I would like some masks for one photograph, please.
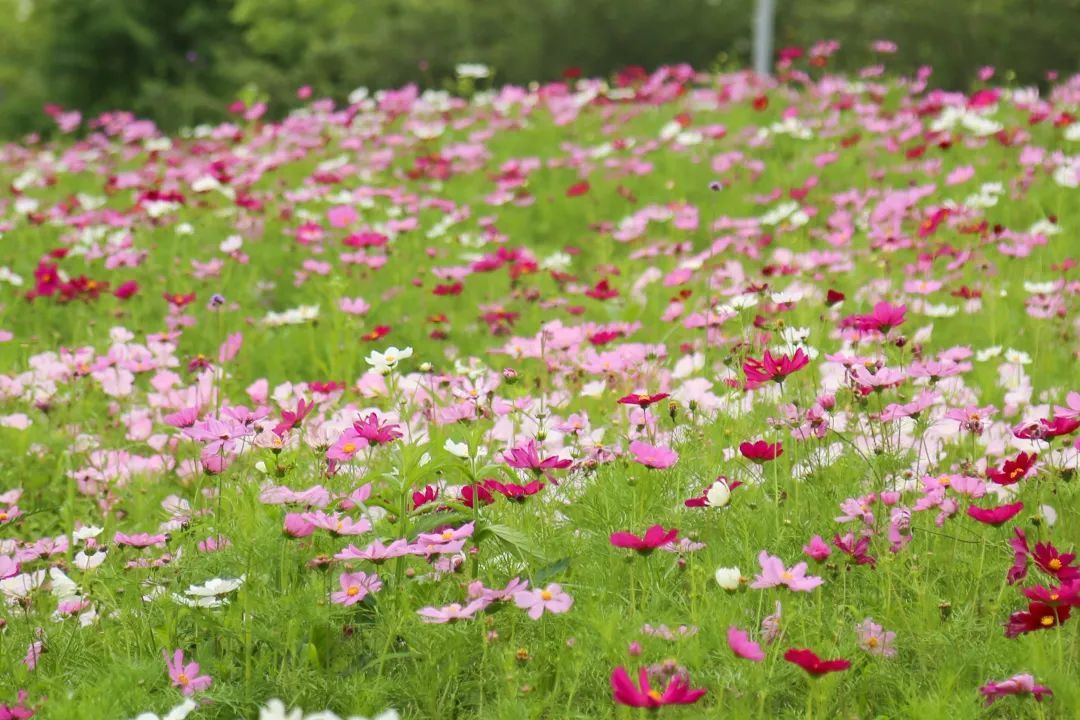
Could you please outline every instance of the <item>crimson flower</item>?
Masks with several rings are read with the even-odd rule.
[[[739,449],[741,454],[747,459],[760,464],[764,462],[773,460],[783,454],[782,442],[768,443],[763,440],[758,440],[752,443],[747,441],[740,444]]]
[[[792,648],[785,652],[784,659],[789,662],[799,666],[812,676],[817,677],[828,673],[847,670],[851,664],[849,660],[843,659],[822,660],[816,653],[808,649],[796,649]]]
[[[1036,601],[1031,601],[1026,611],[1019,611],[1011,614],[1005,626],[1005,636],[1010,639],[1024,633],[1048,629],[1064,623],[1070,617],[1071,609],[1068,605],[1055,607]]]
[[[749,356],[743,363],[743,370],[746,377],[746,389],[751,390],[755,389],[770,381],[781,383],[791,374],[809,364],[809,358],[802,348],[798,348],[792,356],[782,355],[774,357],[769,350],[765,351],[761,360]]]
[[[826,306],[832,306],[838,304],[844,301],[846,297],[843,293],[833,289],[828,289],[826,297]]]
[[[611,288],[607,279],[603,279],[593,287],[585,291],[585,296],[598,300],[607,300],[617,297],[619,294],[618,290]]]
[[[669,393],[658,393],[653,395],[632,393],[621,398],[616,402],[626,405],[636,405],[644,409],[668,397]]]
[[[1015,537],[1010,539],[1009,543],[1014,553],[1014,561],[1007,574],[1007,584],[1013,584],[1026,577],[1027,573],[1028,560],[1030,553],[1025,533],[1020,527],[1014,527]]]
[[[1062,416],[1055,416],[1052,420],[1042,419],[1037,422],[1018,426],[1013,429],[1013,435],[1020,439],[1049,441],[1056,437],[1070,434],[1080,427],[1080,418],[1074,418]]]
[[[474,485],[470,484],[461,488],[461,499],[464,505],[469,508],[473,508],[475,500],[475,498],[479,498],[479,502],[481,506],[493,504],[494,498],[489,490],[485,487],[481,485]]]
[[[682,674],[675,674],[662,692],[650,687],[647,669],[642,667],[639,671],[639,687],[634,684],[625,668],[619,666],[611,674],[611,683],[613,690],[613,698],[616,703],[630,707],[655,708],[671,704],[693,704],[706,693],[706,689],[691,689],[688,678]]]
[[[388,335],[391,330],[391,327],[386,325],[379,325],[367,333],[361,336],[361,339],[368,341],[376,341]]]
[[[1038,457],[1035,453],[1028,454],[1021,452],[1013,459],[1006,460],[1001,469],[993,468],[987,468],[987,478],[999,485],[1011,485],[1024,478],[1029,473]]]
[[[438,487],[428,485],[421,491],[415,491],[412,493],[413,507],[414,510],[418,509],[424,505],[431,503],[437,500],[439,493]]]
[[[1022,589],[1023,594],[1030,600],[1038,602],[1050,607],[1056,607],[1064,605],[1074,607],[1080,604],[1080,581],[1074,581],[1061,586],[1048,588],[1040,585],[1035,587]]]
[[[1062,553],[1049,543],[1037,543],[1030,556],[1037,566],[1045,572],[1056,577],[1061,582],[1068,582],[1073,580],[1080,579],[1080,569],[1071,564],[1077,556],[1073,553]]]
[[[614,532],[610,537],[611,544],[617,547],[632,549],[643,555],[648,554],[659,547],[675,541],[679,531],[674,528],[667,530],[658,524],[647,529],[643,536],[638,536],[626,531]]]
[[[861,565],[865,564],[870,565],[873,569],[876,565],[876,558],[867,554],[871,537],[868,535],[863,535],[856,541],[854,538],[854,533],[848,533],[842,538],[838,533],[834,535],[833,543],[835,547],[855,560],[856,564]]]
[[[967,507],[967,514],[978,522],[991,525],[998,526],[1010,520],[1022,510],[1025,505],[1021,502],[997,506],[991,508],[981,508],[974,506]]]

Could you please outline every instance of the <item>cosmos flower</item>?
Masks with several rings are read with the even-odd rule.
[[[694,704],[706,693],[706,689],[691,689],[688,678],[678,673],[671,678],[663,691],[653,689],[650,684],[647,670],[643,668],[639,669],[638,685],[634,684],[625,668],[617,667],[611,675],[614,702],[631,707],[656,708],[671,704]]]

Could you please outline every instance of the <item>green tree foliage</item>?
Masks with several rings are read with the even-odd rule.
[[[48,101],[92,113],[123,108],[151,117],[167,128],[220,118],[241,87],[255,85],[278,112],[293,103],[296,87],[311,84],[318,94],[341,98],[357,86],[388,87],[411,82],[437,86],[451,77],[457,62],[483,62],[497,69],[497,80],[518,83],[556,78],[567,67],[578,67],[587,75],[604,74],[631,63],[650,67],[680,61],[706,68],[719,60],[748,61],[753,0],[486,0],[53,0],[0,0],[0,44],[0,135],[48,125],[40,107]],[[842,70],[876,62],[867,49],[871,39],[892,39],[900,45],[900,54],[888,60],[891,69],[910,70],[925,63],[935,67],[935,84],[964,87],[982,63],[1013,71],[1018,82],[1038,82],[1051,67],[1068,73],[1078,67],[1080,0],[777,0],[777,45],[806,45],[822,38],[837,38],[845,47],[836,60]]]

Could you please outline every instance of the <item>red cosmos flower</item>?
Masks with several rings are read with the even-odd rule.
[[[967,509],[967,514],[978,522],[995,526],[999,526],[1016,516],[1024,507],[1023,502],[1018,502],[1010,504],[998,506],[991,508],[981,508],[970,505]]]
[[[1042,419],[1038,422],[1013,428],[1014,436],[1021,439],[1049,441],[1056,437],[1070,434],[1080,427],[1080,418],[1074,418],[1062,416],[1055,416],[1052,420]]]
[[[768,107],[769,101],[767,95],[758,95],[752,99],[752,106],[755,111],[765,111]]]
[[[588,297],[601,301],[614,298],[619,296],[618,290],[611,288],[607,279],[603,279],[596,284],[593,288],[586,290],[584,294]]]
[[[599,347],[607,344],[623,336],[624,333],[620,331],[600,331],[589,336],[588,339],[591,344]]]
[[[1073,553],[1061,553],[1052,545],[1048,543],[1037,543],[1030,557],[1041,570],[1057,578],[1061,582],[1069,582],[1080,578],[1080,569],[1071,564],[1077,556]]]
[[[139,284],[135,281],[127,281],[118,286],[113,293],[118,299],[125,300],[130,298],[138,292],[139,288]]]
[[[918,234],[919,238],[924,238],[934,233],[938,226],[949,216],[950,212],[948,208],[940,208],[922,222],[919,227]]]
[[[460,295],[463,289],[463,283],[459,282],[455,282],[451,284],[444,284],[436,285],[433,290],[433,294],[437,296],[455,296]]]
[[[163,297],[173,308],[181,309],[193,302],[197,298],[195,293],[182,294],[176,293],[163,293]]]
[[[1031,601],[1026,611],[1019,611],[1011,614],[1008,621],[1005,625],[1005,636],[1010,639],[1028,632],[1048,629],[1064,623],[1069,617],[1072,609],[1067,605],[1053,607],[1037,601]]]
[[[500,494],[510,501],[519,502],[523,502],[527,497],[536,494],[545,487],[544,483],[535,480],[525,485],[510,483],[504,484],[493,479],[487,479],[483,481],[483,485],[486,489]]]
[[[675,674],[669,681],[663,692],[650,688],[647,669],[642,667],[639,671],[639,687],[634,684],[625,668],[617,667],[611,675],[611,683],[613,690],[613,698],[616,703],[630,707],[649,708],[655,709],[667,704],[693,704],[706,693],[706,689],[691,689],[688,678],[682,673]]]
[[[421,491],[415,491],[412,493],[413,509],[416,510],[425,505],[436,501],[439,495],[439,490],[434,486],[428,485]]]
[[[561,74],[563,78],[568,80],[577,79],[582,76],[582,68],[575,66],[571,66],[564,69]]]
[[[391,328],[390,326],[382,325],[378,325],[371,331],[361,336],[361,339],[368,341],[376,341],[386,336],[390,332]]]
[[[631,405],[636,405],[644,409],[670,396],[666,393],[659,393],[651,395],[645,395],[633,393],[623,397],[618,400],[618,404]]]
[[[1030,588],[1023,588],[1022,593],[1030,600],[1038,602],[1051,607],[1066,605],[1073,607],[1080,605],[1080,581],[1074,581],[1058,587],[1047,588],[1040,585]]]
[[[586,194],[590,189],[589,181],[581,181],[568,187],[565,193],[566,197],[577,197]]]
[[[478,497],[481,505],[489,505],[494,502],[494,498],[487,488],[481,485],[470,485],[462,487],[460,493],[463,504],[468,508],[472,508],[474,504],[474,497]]]
[[[657,548],[675,541],[678,535],[678,530],[674,528],[667,530],[658,524],[647,529],[643,536],[638,536],[626,531],[614,532],[610,537],[611,544],[617,547],[631,549],[643,555],[647,555]]]
[[[740,453],[747,459],[759,464],[773,460],[783,454],[782,442],[768,443],[763,440],[758,440],[752,443],[750,442],[742,442],[739,447]]]
[[[826,305],[830,307],[838,304],[844,301],[846,298],[845,294],[836,290],[828,289],[826,297]]]
[[[823,660],[812,651],[808,649],[796,649],[792,648],[785,652],[784,659],[799,666],[811,675],[817,677],[828,673],[847,670],[851,664],[847,659],[841,659]]]
[[[365,439],[370,443],[375,445],[389,443],[403,436],[397,424],[389,423],[382,424],[376,414],[373,412],[353,423],[352,427],[359,436]]]
[[[770,380],[781,384],[789,375],[809,364],[809,358],[802,348],[798,348],[792,356],[782,355],[775,357],[766,349],[761,361],[749,356],[743,363],[743,370],[746,377],[746,389],[751,390],[758,388]]]
[[[1035,453],[1029,454],[1021,452],[1015,459],[1006,460],[1001,470],[994,468],[987,468],[987,478],[999,485],[1011,485],[1024,478],[1030,471],[1038,457]]]

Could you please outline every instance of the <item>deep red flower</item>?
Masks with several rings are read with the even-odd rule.
[[[626,405],[636,405],[644,409],[670,396],[668,393],[659,393],[651,395],[636,394],[632,393],[621,398],[616,402]]]
[[[181,309],[191,303],[197,298],[195,293],[182,294],[176,293],[164,293],[163,296],[168,303],[175,308]]]
[[[1024,504],[1020,502],[1010,504],[997,506],[991,508],[981,508],[974,506],[967,507],[967,514],[978,522],[991,525],[998,526],[1006,522],[1015,516],[1023,509]]]
[[[846,298],[845,294],[833,289],[828,289],[826,297],[826,305],[831,307],[844,301]]]
[[[812,651],[808,649],[796,649],[792,648],[785,652],[783,659],[797,665],[813,676],[820,676],[828,673],[847,670],[851,664],[847,659],[841,659],[823,660]]]
[[[1052,420],[1042,419],[1037,422],[1018,426],[1013,429],[1014,436],[1021,439],[1049,441],[1056,437],[1070,434],[1080,427],[1080,418],[1076,418],[1060,416],[1055,416]]]
[[[139,288],[139,284],[135,281],[126,281],[116,288],[113,293],[118,299],[125,300],[130,298],[138,292]]]
[[[1027,573],[1028,558],[1030,554],[1025,533],[1020,527],[1014,527],[1015,537],[1010,539],[1009,543],[1014,553],[1014,561],[1007,574],[1007,584],[1014,584],[1025,577]]]
[[[693,704],[706,693],[706,689],[691,689],[687,677],[681,673],[675,674],[669,681],[663,692],[651,688],[646,667],[639,670],[639,687],[634,684],[625,668],[619,667],[612,672],[611,681],[614,702],[631,707],[656,708],[670,704]]]
[[[1069,617],[1072,609],[1067,605],[1053,607],[1037,601],[1031,601],[1026,611],[1019,611],[1012,614],[1005,626],[1005,636],[1010,639],[1024,633],[1048,629],[1064,623]]]
[[[659,547],[675,541],[679,531],[674,528],[666,531],[659,523],[647,529],[644,535],[640,537],[629,532],[624,531],[613,533],[610,537],[611,544],[617,547],[632,549],[642,554],[648,554]]]
[[[588,297],[599,300],[605,300],[617,297],[619,294],[618,290],[611,288],[607,279],[603,279],[590,289],[586,290],[584,294]]]
[[[739,449],[740,453],[747,459],[759,464],[773,460],[783,454],[782,442],[768,443],[763,440],[758,440],[752,443],[747,441],[740,444]]]
[[[1030,471],[1038,457],[1035,453],[1028,454],[1020,452],[1015,459],[1006,460],[1001,469],[993,468],[987,468],[987,478],[999,485],[1011,485],[1024,478]]]
[[[428,485],[421,491],[415,491],[412,493],[413,507],[414,511],[422,506],[436,501],[439,495],[439,491],[437,487]]]
[[[765,351],[761,361],[749,356],[743,363],[743,370],[746,377],[746,389],[751,390],[755,389],[770,381],[781,383],[790,375],[809,364],[809,356],[799,347],[792,356],[782,355],[774,357],[769,350]]]
[[[1022,589],[1023,594],[1030,600],[1038,602],[1051,607],[1066,605],[1074,607],[1080,604],[1080,581],[1075,580],[1057,587],[1050,587],[1038,586]]]
[[[623,336],[623,332],[615,330],[616,331],[600,331],[589,336],[588,339],[591,344],[598,347],[605,345]]]
[[[494,502],[494,498],[490,491],[482,485],[474,485],[470,484],[462,487],[460,493],[463,504],[468,508],[472,508],[474,504],[474,497],[478,497],[481,505],[489,505]]]
[[[581,181],[568,187],[566,191],[566,197],[577,197],[588,193],[590,186],[588,181]]]
[[[833,543],[835,547],[852,558],[859,565],[868,565],[872,568],[876,568],[876,558],[867,553],[869,546],[871,537],[867,535],[860,536],[856,541],[854,533],[848,533],[842,537],[837,532],[834,536]]]
[[[1061,582],[1068,582],[1073,580],[1080,579],[1080,569],[1072,564],[1076,557],[1075,553],[1061,553],[1050,543],[1037,543],[1031,553],[1031,558],[1040,569],[1056,578]]]
[[[382,325],[378,325],[369,332],[361,336],[361,339],[368,341],[376,341],[386,336],[390,332],[391,328],[390,326]]]
[[[444,284],[436,285],[433,290],[433,294],[437,296],[455,296],[460,295],[463,289],[463,284],[460,282],[455,282],[451,284]]]

